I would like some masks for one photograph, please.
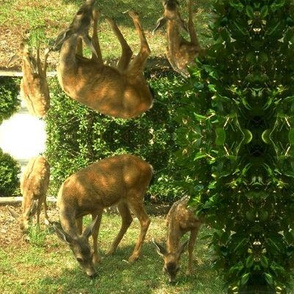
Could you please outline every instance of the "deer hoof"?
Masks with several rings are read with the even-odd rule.
[[[139,14],[136,12],[132,10],[129,10],[128,12],[129,16],[133,19],[139,19]]]
[[[129,257],[128,262],[130,263],[134,263],[139,257],[135,255],[136,256],[133,255]]]

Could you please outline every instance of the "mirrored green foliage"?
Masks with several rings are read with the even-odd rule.
[[[198,212],[215,230],[212,236],[212,246],[216,253],[214,265],[223,275],[230,293],[284,293],[288,292],[292,275],[293,259],[293,163],[292,145],[293,141],[292,121],[293,101],[293,55],[294,19],[293,2],[285,0],[265,1],[228,0],[215,2],[213,7],[216,19],[212,28],[214,43],[208,50],[205,57],[197,61],[197,68],[191,68],[191,78],[179,91],[184,93],[183,100],[187,105],[179,109],[177,119],[181,127],[177,131],[177,143],[183,148],[178,153],[178,162],[183,168],[183,176],[190,179],[182,184],[192,196],[191,204],[198,204]]]

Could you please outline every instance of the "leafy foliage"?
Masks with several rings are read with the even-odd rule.
[[[291,277],[291,268],[293,264],[293,168],[293,133],[292,129],[293,109],[293,70],[294,10],[292,1],[282,0],[255,1],[243,0],[227,0],[214,2],[215,22],[211,28],[215,43],[209,48],[205,57],[197,61],[197,68],[191,68],[191,79],[177,91],[184,93],[181,101],[187,105],[178,110],[177,121],[182,125],[177,131],[177,143],[182,147],[178,154],[178,161],[182,168],[183,178],[190,178],[182,185],[193,197],[192,203],[198,203],[199,212],[215,230],[212,239],[212,244],[217,256],[214,264],[217,269],[222,271],[230,293],[242,293],[262,291],[273,293],[286,293]]]
[[[0,125],[3,121],[3,120],[8,118],[14,113],[17,111],[20,105],[20,101],[17,97],[19,89],[19,85],[18,80],[11,78],[4,77],[0,77],[0,98],[1,96],[0,105]]]
[[[18,81],[12,78],[0,77],[0,124],[6,119],[7,119],[13,114],[17,111],[20,105],[20,101],[17,97],[19,89]],[[9,155],[5,153],[0,149],[0,196],[11,196],[19,185],[18,175],[20,171],[20,167],[18,163]]]
[[[18,176],[20,172],[20,166],[17,161],[13,159],[10,155],[5,153],[0,149],[0,196],[11,196],[19,186],[19,180]]]

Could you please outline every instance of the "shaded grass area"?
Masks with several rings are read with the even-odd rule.
[[[165,231],[164,218],[159,216],[152,216],[152,221],[142,252],[141,258],[132,265],[127,262],[139,233],[139,222],[135,219],[121,243],[116,253],[111,256],[104,256],[115,236],[121,223],[119,215],[105,214],[102,220],[99,243],[102,260],[97,267],[99,277],[93,280],[89,279],[80,268],[68,246],[60,241],[53,231],[47,230],[36,233],[33,228],[30,233],[30,242],[19,246],[1,247],[0,252],[0,270],[1,274],[0,281],[1,293],[132,293],[136,294],[143,293],[170,293],[191,293],[208,294],[223,293],[222,282],[211,267],[211,253],[207,245],[207,240],[202,238],[209,234],[209,230],[206,226],[201,230],[198,242],[195,249],[194,275],[190,276],[185,275],[187,260],[186,253],[182,258],[182,268],[178,276],[177,284],[172,286],[168,284],[167,279],[162,273],[163,262],[156,252],[152,241],[152,237],[163,243],[165,238]]]

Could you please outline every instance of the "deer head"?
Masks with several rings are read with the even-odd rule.
[[[164,2],[163,0],[164,13],[163,17],[159,18],[157,21],[157,23],[155,28],[153,31],[154,34],[158,29],[162,27],[169,21],[174,21],[178,26],[180,28],[186,31],[187,31],[187,26],[185,22],[182,18],[178,10],[179,2],[176,0],[165,0]]]
[[[93,230],[98,220],[97,216],[96,219],[86,228],[82,234],[77,235],[73,237],[68,234],[60,227],[54,226],[56,232],[59,238],[64,242],[69,245],[76,259],[80,265],[85,271],[87,275],[91,278],[95,278],[97,275],[92,259],[92,254],[91,249],[89,243],[89,237],[93,234]]]
[[[167,274],[169,278],[169,283],[174,283],[176,278],[176,276],[180,268],[180,258],[183,253],[187,248],[188,241],[184,242],[175,252],[168,252],[165,247],[153,240],[153,242],[156,248],[158,254],[163,258],[164,262],[163,272]]]
[[[91,39],[88,34],[91,23],[92,17],[92,12],[95,1],[96,0],[87,0],[79,9],[69,27],[64,31],[59,34],[53,46],[52,50],[60,50],[61,47],[66,40],[68,40],[71,36],[75,34],[80,36],[89,47],[96,56],[96,51],[93,46],[92,43]]]

